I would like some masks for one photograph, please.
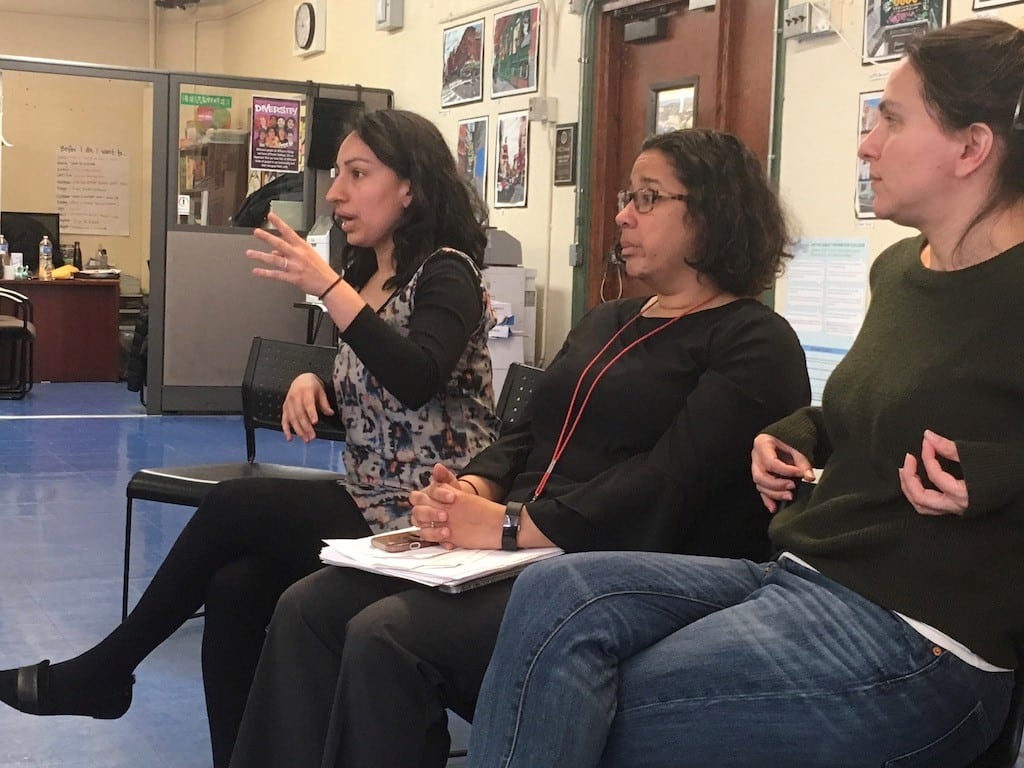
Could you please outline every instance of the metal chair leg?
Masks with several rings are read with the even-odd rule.
[[[130,563],[131,532],[132,528],[132,505],[133,499],[128,496],[126,512],[124,552],[123,581],[122,600],[122,622],[127,617],[128,609],[129,579]]]

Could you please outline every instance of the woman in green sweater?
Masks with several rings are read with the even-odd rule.
[[[792,500],[773,520],[770,533],[781,555],[770,563],[652,554],[598,553],[566,556],[533,566],[517,580],[477,708],[470,748],[471,766],[747,766],[751,765],[963,767],[994,741],[1006,716],[1024,625],[1024,338],[1024,32],[998,20],[972,20],[931,33],[913,42],[887,82],[878,124],[860,145],[859,156],[870,164],[876,214],[921,231],[881,253],[871,272],[872,303],[858,339],[825,388],[822,407],[802,409],[756,437],[752,476],[769,511]],[[799,481],[813,478],[812,465],[825,468],[813,492],[794,500]]]

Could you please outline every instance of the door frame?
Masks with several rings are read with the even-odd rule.
[[[593,261],[603,259],[603,254],[593,252],[589,245],[592,219],[591,213],[595,196],[606,191],[597,188],[598,180],[603,177],[597,165],[593,151],[605,134],[602,126],[597,125],[594,103],[597,86],[598,32],[601,16],[607,6],[622,7],[632,5],[648,4],[651,0],[585,0],[583,9],[582,52],[581,61],[579,156],[581,160],[576,198],[574,242],[581,256],[572,271],[571,325],[575,325],[587,311],[588,279]],[[785,68],[785,42],[782,36],[784,6],[780,0],[775,0],[775,39],[773,49],[773,81],[771,107],[769,122],[769,153],[766,173],[773,187],[778,188],[781,145],[781,115]],[[770,306],[774,304],[774,288],[762,295],[762,300]],[[723,4],[729,0],[716,0]]]

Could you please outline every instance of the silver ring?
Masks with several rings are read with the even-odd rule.
[[[288,259],[287,257],[283,257],[284,261],[283,268],[282,266],[282,271],[287,271],[288,269]]]
[[[433,529],[437,527],[437,524],[435,520],[431,520],[429,526],[432,530]]]

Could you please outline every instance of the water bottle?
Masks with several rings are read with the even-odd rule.
[[[9,249],[9,245],[1,232],[0,235],[0,266],[6,266],[10,265]]]
[[[53,279],[52,273],[53,269],[52,252],[52,244],[47,235],[44,235],[39,246],[39,264],[38,275],[40,280],[48,281]]]
[[[72,261],[73,266],[80,270],[83,268],[83,256],[79,240],[74,242]]]

